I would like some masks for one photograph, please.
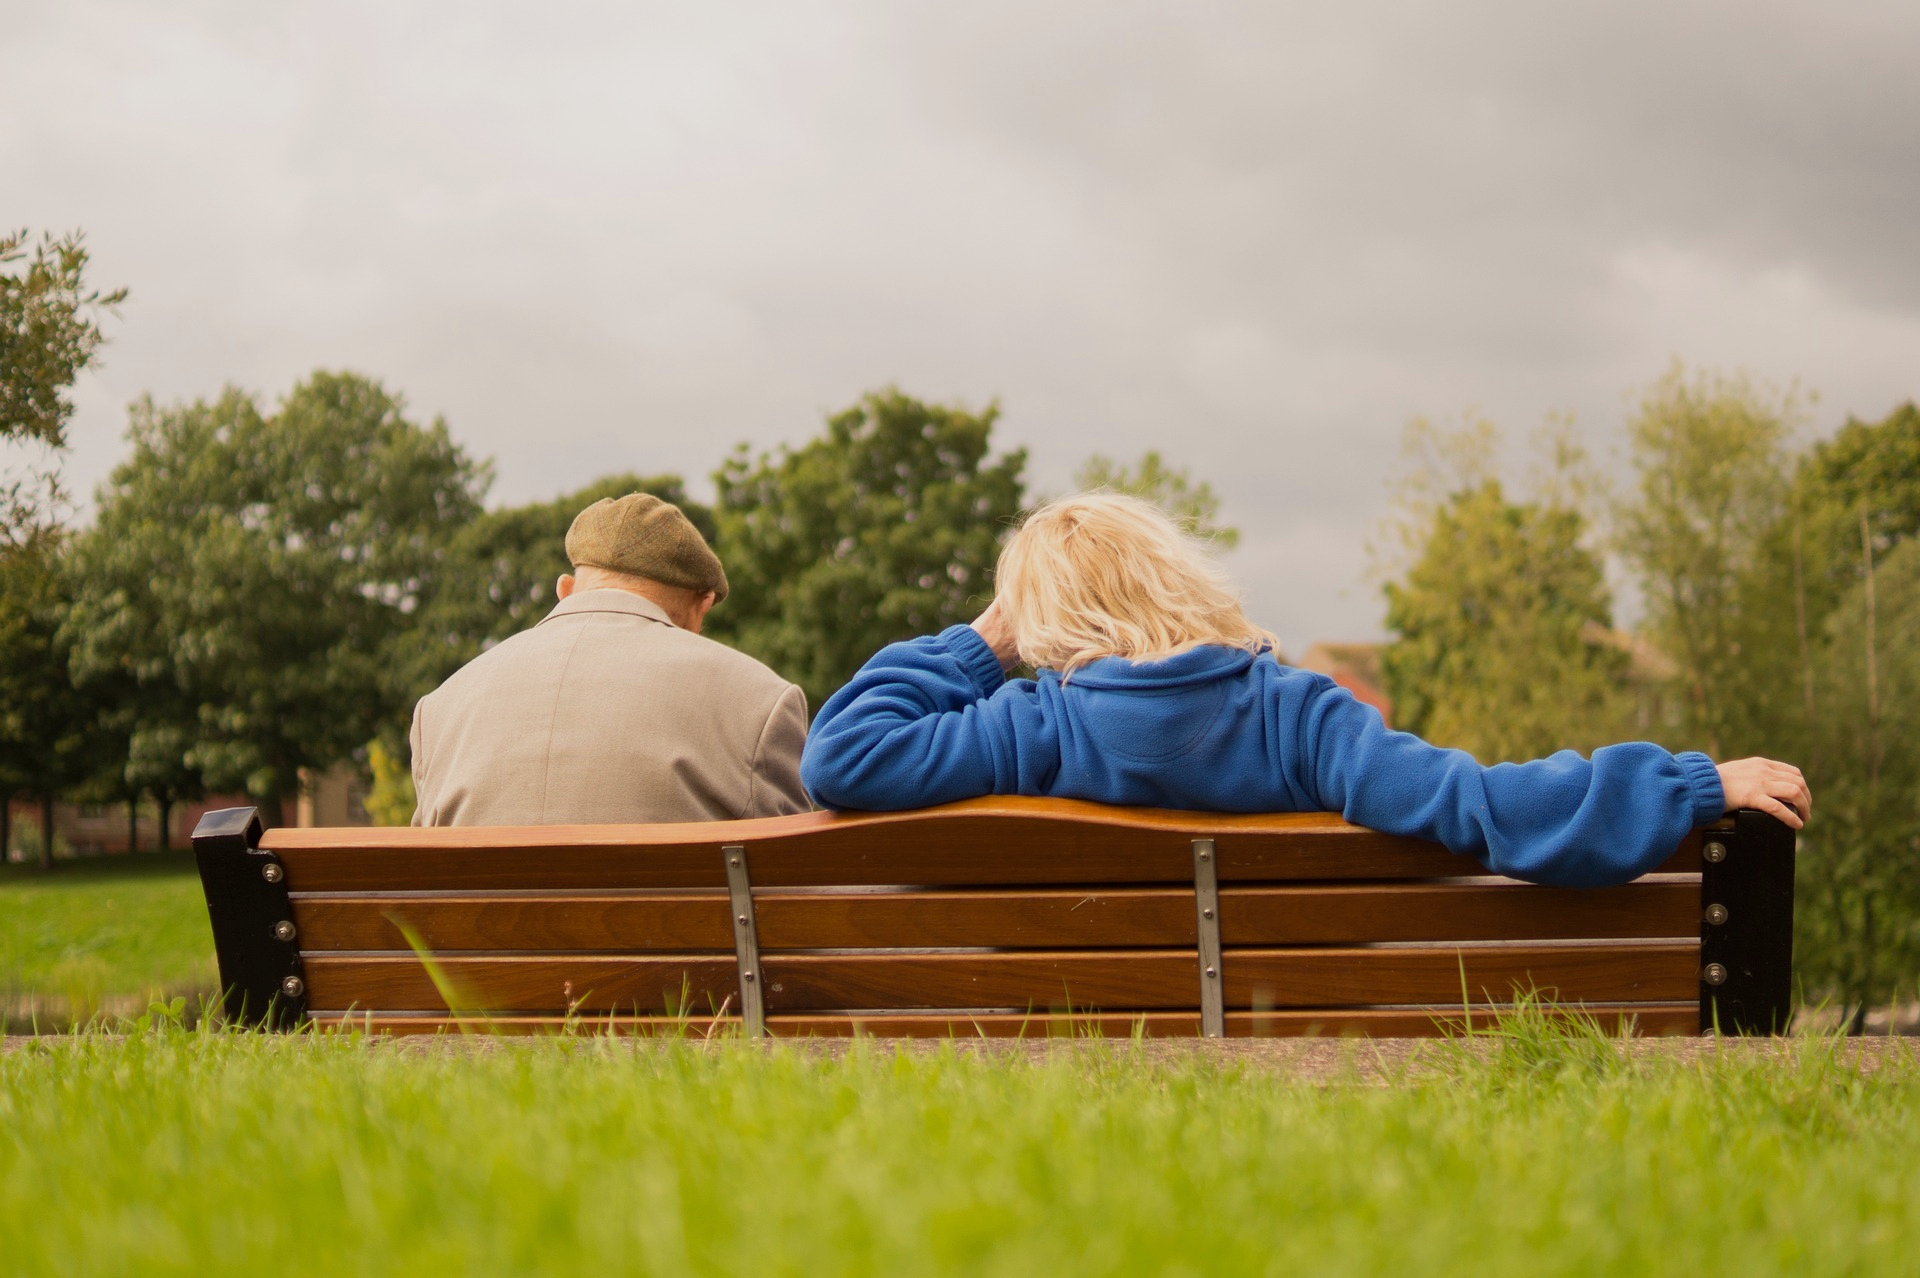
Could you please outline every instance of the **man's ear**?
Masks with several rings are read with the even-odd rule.
[[[706,616],[718,600],[716,592],[708,591],[701,594],[693,603],[689,618],[692,623],[684,628],[696,634],[700,633]]]
[[[571,574],[561,574],[556,581],[555,593],[558,600],[565,600],[576,590],[576,578]]]

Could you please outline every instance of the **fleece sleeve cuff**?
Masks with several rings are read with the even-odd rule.
[[[1718,819],[1726,813],[1725,795],[1718,774],[1717,766],[1709,756],[1698,752],[1682,752],[1675,756],[1692,794],[1694,825],[1703,825]]]
[[[971,626],[957,625],[948,628],[938,637],[978,687],[981,697],[991,696],[1006,680],[998,658],[990,647]]]

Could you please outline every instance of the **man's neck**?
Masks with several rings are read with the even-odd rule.
[[[676,627],[696,634],[700,633],[700,621],[693,616],[686,590],[631,574],[621,573],[589,566],[576,569],[573,588],[575,593],[591,590],[614,589],[646,599],[660,609]]]

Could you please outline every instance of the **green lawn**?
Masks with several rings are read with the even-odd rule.
[[[21,865],[0,865],[0,1016],[16,1017],[28,1002],[56,1005],[61,1020],[69,1008],[84,1017],[101,1007],[140,1006],[153,994],[216,990],[218,984],[210,927],[191,852],[60,861],[49,873]]]
[[[1150,1059],[1129,1047],[1062,1047],[1040,1060],[861,1046],[842,1059],[812,1049],[641,1044],[588,1038],[398,1049],[348,1038],[255,1036],[168,1028],[44,1041],[0,1058],[0,1265],[21,1274],[1040,1274],[1684,1275],[1913,1274],[1920,1241],[1920,1072],[1906,1056],[1863,1076],[1833,1040],[1799,1042],[1781,1062],[1740,1053],[1699,1065],[1615,1055],[1610,1047],[1522,1028],[1485,1059],[1447,1049],[1439,1065],[1385,1086],[1356,1077],[1317,1083],[1200,1054]]]

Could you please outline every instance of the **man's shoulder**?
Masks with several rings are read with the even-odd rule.
[[[777,696],[794,685],[758,659],[711,638],[676,629],[672,632],[674,644],[685,651],[691,659],[699,662],[744,690],[759,690],[769,697]]]
[[[527,662],[541,660],[544,651],[562,636],[550,629],[536,625],[501,639],[467,661],[443,681],[439,688],[444,689],[463,681],[473,681]]]

